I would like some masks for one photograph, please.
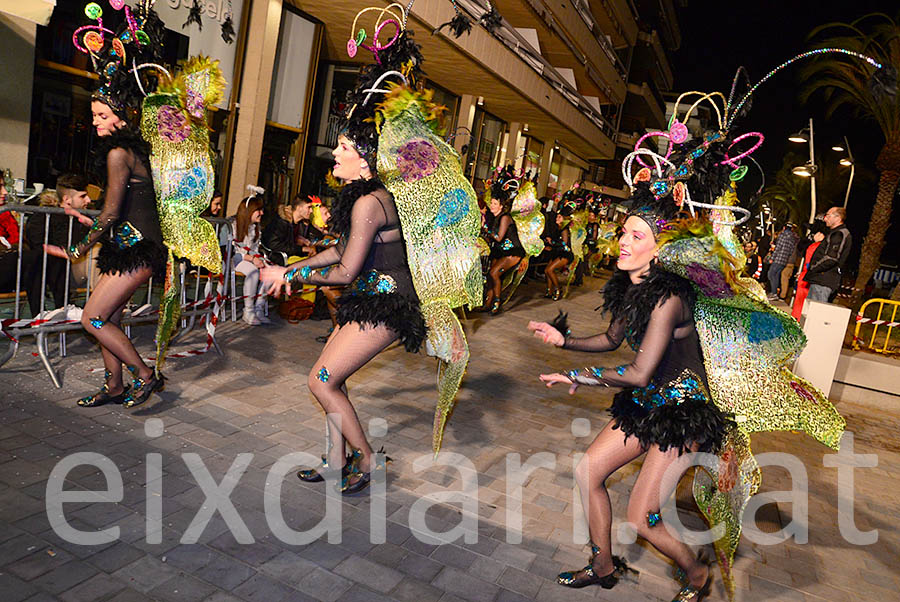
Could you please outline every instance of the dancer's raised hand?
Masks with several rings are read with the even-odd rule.
[[[544,343],[551,344],[558,347],[562,347],[565,343],[565,337],[553,326],[546,322],[529,321],[527,328],[534,332],[534,336],[542,339]]]

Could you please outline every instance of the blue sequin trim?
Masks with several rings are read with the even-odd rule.
[[[92,327],[98,330],[102,328],[105,323],[105,321],[98,317],[94,318],[91,318],[89,321]]]
[[[329,371],[323,366],[316,375],[317,379],[324,383],[328,382],[330,375]]]
[[[627,368],[628,367],[624,365],[620,365],[615,368],[616,373],[621,376],[624,375],[625,372]]]
[[[504,239],[501,245],[501,249],[505,251],[509,251],[513,248],[513,244],[511,240],[509,239]]]
[[[592,367],[588,370],[590,370],[591,374],[597,378],[597,379],[601,379],[603,378],[603,374],[604,368],[602,367]]]
[[[646,387],[639,389],[634,389],[632,393],[632,401],[648,410],[654,409],[667,404],[677,405],[689,400],[697,399],[708,400],[708,396],[701,380],[691,370],[685,370],[678,378],[671,381],[661,388],[652,383]]]
[[[357,278],[351,285],[351,289],[357,294],[363,295],[390,294],[397,291],[397,284],[393,277],[389,275],[380,273],[375,270],[369,270]]]
[[[650,512],[647,516],[647,520],[650,527],[655,527],[661,520],[661,516],[659,512]]]
[[[312,270],[311,266],[305,265],[307,266],[302,266],[299,270],[300,279],[307,280],[311,274]]]
[[[113,235],[113,241],[119,249],[126,249],[132,247],[143,239],[142,233],[129,222],[125,221],[117,227]]]

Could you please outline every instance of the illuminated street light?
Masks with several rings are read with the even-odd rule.
[[[817,170],[817,166],[808,162],[807,164],[797,166],[792,169],[792,174],[802,177],[814,177]]]
[[[841,166],[849,167],[853,165],[853,163],[850,159],[846,158],[842,158],[839,162]]]
[[[834,145],[833,147],[832,145],[832,150],[838,152],[844,152],[844,147],[839,145]]]
[[[789,141],[797,143],[805,143],[809,141],[809,138],[805,127],[804,130],[802,130],[789,136],[788,139]]]

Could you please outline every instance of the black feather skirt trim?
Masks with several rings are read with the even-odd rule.
[[[716,453],[732,423],[730,418],[724,414],[701,392],[686,397],[680,403],[668,402],[653,408],[634,400],[648,393],[646,389],[624,389],[616,394],[609,410],[615,422],[614,428],[622,430],[626,437],[635,436],[645,448],[655,444],[664,452],[671,448],[679,450],[679,454],[692,451],[693,444],[699,444],[699,451]]]
[[[167,252],[166,247],[152,240],[144,239],[127,248],[120,248],[113,241],[103,241],[98,256],[98,267],[101,274],[127,273],[140,268],[148,267],[152,269],[154,278],[164,276],[167,259]]]
[[[337,321],[340,326],[353,322],[372,327],[384,325],[397,333],[400,341],[408,352],[418,352],[427,335],[427,330],[418,299],[399,293],[358,293],[350,287],[338,300]]]

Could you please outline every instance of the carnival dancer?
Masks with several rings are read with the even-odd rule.
[[[443,153],[420,133],[411,146],[391,147],[404,131],[432,121],[440,111],[427,103],[431,96],[408,86],[397,86],[386,98],[380,96],[386,77],[403,78],[410,86],[420,81],[422,57],[410,31],[405,28],[407,9],[395,3],[386,8],[366,8],[356,16],[375,9],[398,33],[389,43],[379,42],[377,33],[369,46],[378,60],[362,69],[351,99],[349,113],[335,149],[333,175],[345,183],[331,209],[330,230],[340,241],[312,257],[285,267],[264,268],[262,278],[271,285],[270,294],[278,294],[295,282],[329,286],[350,285],[338,301],[337,326],[311,369],[308,387],[326,413],[327,439],[331,442],[321,466],[297,474],[303,481],[322,481],[324,476],[341,474],[339,488],[346,495],[366,489],[372,478],[383,478],[387,456],[374,454],[347,394],[345,380],[397,339],[410,353],[418,350],[429,334],[429,352],[440,349],[442,342],[431,337],[445,329],[431,314],[432,299],[420,304],[423,289],[410,270],[428,269],[425,263],[439,265],[440,253],[432,252],[427,260],[407,261],[407,253],[417,249],[406,236],[438,237],[450,242],[452,231],[438,232],[439,228],[477,219],[474,193],[466,182],[466,188],[443,190],[452,202],[449,215],[434,215],[439,209],[436,203],[419,212],[429,221],[421,227],[407,229],[398,197],[407,198],[403,183],[416,188],[415,197],[426,197],[424,188],[459,180],[447,178],[448,170],[459,170],[458,158],[441,139]],[[453,270],[464,270],[459,278],[449,269],[442,273],[448,282],[473,276],[477,260],[474,242],[478,222],[474,222],[464,265],[452,260]],[[450,408],[442,395],[436,415],[435,446],[441,445],[439,436]],[[461,332],[453,337],[452,360],[467,359],[468,353]],[[355,20],[348,46],[352,57],[366,36],[357,34]],[[387,190],[379,175],[392,182],[393,194]],[[450,406],[459,383],[450,391]],[[375,127],[376,110],[379,114],[380,130]]]
[[[562,296],[562,289],[559,282],[559,273],[565,271],[572,263],[575,258],[570,245],[571,237],[570,226],[573,214],[576,208],[574,201],[565,202],[555,214],[554,219],[555,226],[550,234],[548,242],[548,255],[549,261],[544,270],[547,289],[546,297],[558,301]]]
[[[47,253],[77,261],[97,242],[102,242],[98,262],[101,277],[84,308],[82,322],[84,327],[100,344],[105,370],[105,383],[97,393],[78,400],[78,406],[88,407],[118,402],[129,408],[140,405],[164,386],[164,377],[145,363],[119,325],[124,308],[137,288],[147,282],[152,275],[163,275],[166,258],[149,161],[150,147],[137,130],[144,88],[152,87],[154,77],[133,71],[124,58],[125,54],[137,64],[156,62],[156,52],[162,40],[164,27],[149,1],[139,2],[135,14],[125,5],[126,19],[113,37],[104,37],[103,27],[89,26],[76,47],[90,55],[101,84],[92,96],[91,106],[93,125],[100,139],[95,152],[97,166],[106,176],[105,200],[101,213],[93,221],[72,208],[66,211],[90,228],[83,240],[71,246],[67,251],[55,246],[45,246]],[[123,364],[133,372],[133,378],[127,387],[123,380]],[[143,43],[138,42],[134,31],[140,31]]]
[[[501,287],[504,274],[516,268],[526,255],[525,251],[519,238],[517,225],[511,216],[512,200],[510,182],[517,183],[510,170],[503,170],[496,178],[491,187],[488,222],[483,233],[490,246],[490,266],[488,274],[488,289],[484,305],[494,316],[501,311]]]
[[[611,508],[604,480],[619,467],[647,453],[629,501],[628,517],[641,535],[680,567],[685,583],[672,602],[698,602],[710,594],[712,575],[705,561],[668,533],[665,502],[675,490],[672,474],[682,475],[691,462],[685,452],[708,451],[695,470],[693,490],[698,507],[710,524],[725,527],[714,545],[727,596],[733,600],[732,560],[740,538],[743,510],[762,479],[750,448],[750,434],[761,431],[802,430],[836,450],[846,424],[822,392],[786,368],[807,342],[796,320],[771,306],[759,282],[740,275],[746,261],[733,229],[750,218],[750,212],[738,205],[737,184],[748,172],[741,161],[761,145],[764,136],[757,132],[733,136],[733,121],[745,113],[757,84],[735,97],[742,69],[735,79],[730,96],[692,92],[678,97],[669,131],[652,134],[670,141],[665,157],[638,145],[623,163],[623,174],[632,191],[631,211],[624,225],[616,273],[605,287],[603,307],[612,315],[607,333],[581,339],[571,336],[563,313],[552,324],[532,322],[528,327],[547,344],[585,351],[610,351],[626,339],[637,353],[632,363],[612,368],[594,367],[540,376],[547,385],[566,384],[572,393],[581,385],[624,387],[613,399],[611,422],[604,427],[575,471],[588,519],[592,546],[591,562],[583,569],[559,574],[558,583],[574,588],[597,584],[610,589],[629,568],[611,552],[610,541]],[[688,140],[686,125],[694,108],[708,101],[718,118],[718,128]],[[682,116],[678,109],[686,96],[699,97]],[[864,59],[877,69],[882,67],[860,54],[838,49],[825,49]],[[811,51],[786,62],[763,80],[794,61],[819,54]],[[634,173],[634,162],[648,157],[652,163]],[[681,207],[692,217],[673,221],[672,216]]]

